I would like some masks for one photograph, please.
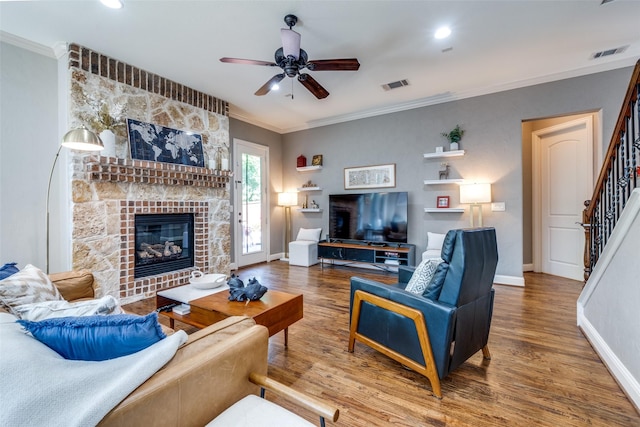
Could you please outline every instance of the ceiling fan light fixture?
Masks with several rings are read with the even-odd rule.
[[[290,29],[281,28],[281,37],[282,41],[283,53],[285,57],[293,56],[297,60],[299,59],[300,49],[301,35],[295,31]]]
[[[446,38],[451,35],[451,30],[450,28],[446,26],[441,26],[443,27],[438,28],[433,36],[437,39],[442,39]]]

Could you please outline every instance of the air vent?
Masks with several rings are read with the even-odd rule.
[[[594,53],[591,55],[591,59],[596,59],[621,53],[625,51],[629,46],[630,45],[628,45],[620,47],[606,50]]]
[[[386,91],[399,88],[401,87],[408,86],[409,84],[408,80],[405,79],[393,82],[382,85],[382,88]]]

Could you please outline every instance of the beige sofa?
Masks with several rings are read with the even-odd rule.
[[[180,346],[171,360],[119,403],[99,422],[98,426],[131,426],[136,425],[165,426],[203,426],[209,423],[216,426],[239,425],[255,426],[259,422],[275,425],[308,426],[310,422],[270,402],[253,396],[266,389],[285,396],[290,400],[318,415],[323,426],[325,417],[335,422],[339,415],[338,409],[318,399],[294,390],[267,377],[268,343],[268,328],[258,325],[249,317],[237,316],[228,318],[189,335],[186,342]],[[95,298],[94,278],[90,271],[82,270],[48,275],[66,301],[77,301]],[[172,329],[164,327],[166,332],[173,333]]]
[[[247,317],[231,317],[190,335],[187,342],[181,346],[172,360],[133,392],[107,415],[99,425],[110,426],[150,425],[157,426],[204,426],[228,407],[249,394],[257,394],[261,388],[249,381],[249,373],[267,374],[268,330]],[[71,301],[94,297],[94,276],[87,270],[49,275],[51,280],[66,300]]]

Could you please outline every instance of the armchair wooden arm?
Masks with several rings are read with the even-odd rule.
[[[325,426],[324,421],[326,417],[334,422],[338,420],[339,414],[339,409],[332,406],[317,398],[304,394],[289,387],[264,375],[253,372],[249,376],[249,380],[253,383],[261,387],[261,397],[264,397],[265,390],[269,390],[289,398],[301,406],[317,414],[320,418],[320,425]]]

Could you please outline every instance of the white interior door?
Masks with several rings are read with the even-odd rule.
[[[533,132],[534,216],[534,271],[546,273],[577,280],[583,280],[584,231],[580,225],[585,200],[590,198],[593,187],[593,121],[591,116]]]
[[[268,223],[268,194],[267,189],[268,147],[245,141],[234,139],[234,186],[235,258],[238,267],[267,261],[269,236]]]

